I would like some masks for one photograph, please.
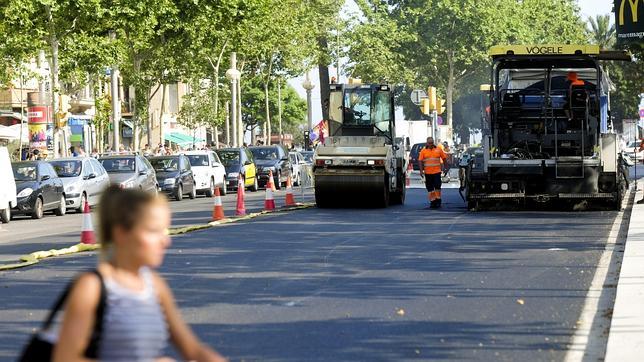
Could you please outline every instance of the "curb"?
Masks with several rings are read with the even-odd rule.
[[[605,361],[615,362],[641,361],[644,350],[644,224],[644,204],[634,203],[632,208],[619,277],[606,350]],[[638,190],[635,196],[635,201],[641,200],[644,195],[642,184],[638,182]]]
[[[69,247],[60,249],[53,249],[33,252],[29,254],[20,257],[17,263],[6,264],[0,265],[0,271],[4,271],[14,269],[21,268],[37,264],[41,260],[47,258],[84,252],[100,249],[100,244],[84,244],[80,243]],[[192,225],[183,227],[171,228],[168,235],[179,235],[201,230],[212,228],[221,225],[229,224],[252,219],[260,216],[304,209],[313,207],[316,203],[299,203],[294,206],[288,207],[284,207],[271,211],[262,211],[245,215],[240,217],[232,218],[228,218],[199,225]]]

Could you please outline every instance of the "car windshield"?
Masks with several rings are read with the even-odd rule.
[[[263,148],[259,147],[261,148],[252,148],[250,149],[255,159],[262,160],[277,160],[278,158],[278,153],[276,148],[270,147]]]
[[[178,158],[154,158],[149,160],[156,172],[157,171],[163,171],[167,172],[176,171],[179,169],[179,162]]]
[[[207,155],[187,155],[188,158],[191,166],[209,166],[209,162],[208,157]]]
[[[227,166],[228,165],[238,164],[239,163],[240,155],[239,151],[229,150],[218,150],[217,153],[222,163]]]
[[[82,167],[82,161],[74,160],[60,160],[56,161],[50,161],[50,164],[53,166],[59,177],[76,177],[80,175]]]
[[[12,165],[14,176],[15,181],[36,181],[37,177],[36,165]]]
[[[135,159],[131,157],[126,158],[108,158],[99,160],[105,169],[109,173],[126,173],[135,171]]]
[[[313,161],[313,152],[302,152],[302,155],[305,161],[309,163],[312,163]]]
[[[296,163],[297,161],[297,156],[294,154],[289,154],[289,158],[292,163]]]

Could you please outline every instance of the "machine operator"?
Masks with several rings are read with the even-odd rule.
[[[428,193],[428,197],[430,204],[430,208],[439,208],[441,205],[441,182],[442,166],[448,157],[445,152],[434,144],[434,139],[428,136],[425,148],[421,150],[418,160],[418,165],[421,172],[421,178],[424,178]]]

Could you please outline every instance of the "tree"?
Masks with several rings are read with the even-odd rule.
[[[611,24],[611,17],[609,13],[605,15],[597,15],[594,17],[588,17],[587,30],[591,43],[599,45],[601,49],[608,49],[612,48],[615,42],[616,34],[615,24]]]
[[[247,130],[253,132],[260,127],[266,122],[264,108],[267,101],[263,83],[261,79],[255,78],[244,83],[244,88],[242,93],[243,121]],[[281,92],[282,98],[282,119],[284,133],[290,133],[296,136],[300,135],[300,126],[306,125],[306,114],[307,110],[306,101],[300,98],[296,91],[286,83],[283,83]],[[268,91],[268,96],[269,111],[272,115],[278,111],[278,99],[276,90],[277,84],[272,84],[272,88]]]

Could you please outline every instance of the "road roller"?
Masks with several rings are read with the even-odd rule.
[[[403,144],[395,135],[395,108],[392,88],[387,84],[362,84],[354,79],[347,84],[330,84],[329,109],[329,136],[315,149],[313,171],[315,179],[315,201],[320,208],[341,206],[358,207],[386,207],[391,204],[403,204],[405,197],[405,173],[406,169]]]

